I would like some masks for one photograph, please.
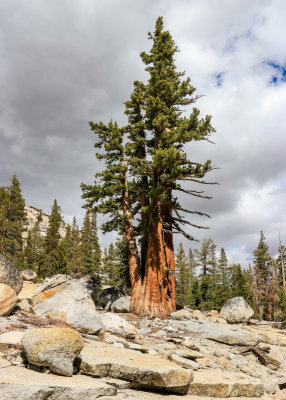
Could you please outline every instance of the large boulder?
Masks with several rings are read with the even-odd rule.
[[[103,328],[100,315],[96,310],[95,305],[88,290],[79,282],[66,275],[56,275],[45,280],[36,290],[32,299],[35,314],[61,320],[69,324],[77,329],[81,332],[91,334],[96,334]]]
[[[33,365],[49,367],[52,372],[66,376],[72,376],[73,372],[73,364],[75,357],[79,354],[83,347],[84,343],[81,335],[75,330],[68,328],[44,328],[40,329],[36,329],[30,330],[24,334],[21,343],[28,360]]]
[[[118,298],[126,296],[126,294],[122,289],[115,287],[111,286],[106,288],[105,288],[98,293],[97,298],[97,302],[103,307],[109,311],[111,306]]]
[[[16,304],[17,300],[17,296],[14,290],[9,286],[5,284],[0,283],[0,316],[4,316],[9,314],[13,309]]]
[[[7,259],[4,256],[0,255],[0,283],[6,284],[7,285],[14,289],[17,294],[19,293],[22,287],[22,283],[23,283],[21,275],[21,271],[18,269]]]
[[[112,303],[111,307],[111,311],[117,313],[129,313],[131,299],[130,296],[119,297],[115,302]]]
[[[234,297],[226,302],[223,306],[220,312],[220,317],[226,319],[228,323],[237,323],[246,322],[250,320],[254,314],[254,311],[244,299],[243,297]]]
[[[37,279],[37,274],[34,270],[30,269],[25,269],[27,270],[23,270],[21,274],[24,281],[28,281],[31,282],[36,283]]]

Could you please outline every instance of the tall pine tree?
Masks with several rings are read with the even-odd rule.
[[[128,257],[132,290],[131,311],[142,316],[166,318],[175,308],[175,269],[173,241],[173,233],[181,233],[189,239],[194,239],[184,227],[201,227],[185,216],[196,214],[206,216],[204,212],[185,209],[180,203],[177,193],[185,193],[199,197],[205,197],[202,192],[188,188],[185,184],[194,183],[207,183],[202,180],[206,173],[212,170],[210,160],[202,163],[191,161],[185,151],[185,145],[190,142],[209,140],[209,136],[214,130],[210,124],[211,116],[199,119],[199,109],[193,108],[189,117],[184,115],[182,107],[193,104],[200,97],[194,95],[195,89],[190,83],[190,78],[183,79],[184,73],[177,72],[174,58],[178,50],[169,32],[163,30],[163,20],[161,16],[157,20],[154,33],[149,33],[149,39],[154,42],[149,53],[141,52],[141,58],[149,77],[146,83],[136,81],[129,101],[126,102],[126,113],[128,117],[128,127],[119,128],[114,121],[106,125],[102,123],[89,123],[99,139],[94,146],[103,150],[96,156],[105,162],[105,169],[96,175],[95,185],[82,185],[87,207],[92,207],[94,211],[109,215],[109,219],[103,226],[103,230],[124,232],[128,248]],[[142,251],[137,251],[139,243]]]

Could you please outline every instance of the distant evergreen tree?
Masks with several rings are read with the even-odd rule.
[[[26,223],[26,219],[25,202],[21,192],[20,183],[15,174],[14,175],[9,186],[5,187],[1,187],[0,192],[0,253],[12,261],[17,267],[23,267],[23,239],[22,235],[25,229]]]
[[[201,267],[200,286],[200,290],[201,300],[199,304],[199,308],[208,310],[214,308],[216,301],[216,293],[215,293],[217,273],[216,247],[212,239],[204,239],[200,250],[196,249],[194,252],[197,264],[197,265]]]
[[[128,259],[128,245],[124,237],[124,236],[120,237],[119,237],[115,243],[115,255],[117,263],[116,266],[116,271],[115,276],[116,286],[123,288],[126,292],[131,286],[130,281],[130,277]]]
[[[81,233],[81,270],[82,274],[87,275],[93,275],[94,273],[94,262],[93,249],[92,234],[90,218],[90,214],[89,210],[87,210],[85,216]]]
[[[190,247],[188,255],[188,262],[191,276],[192,282],[196,279],[197,275],[197,262],[196,262],[194,253]]]
[[[82,257],[81,248],[81,235],[79,227],[77,224],[76,218],[74,216],[73,221],[70,233],[70,242],[69,246],[70,254],[68,264],[68,269],[69,273],[74,274],[79,273],[81,268],[81,255]]]
[[[228,265],[228,260],[224,248],[221,248],[220,254],[217,265],[217,274],[215,284],[216,288],[215,293],[216,291],[216,300],[217,298],[216,304],[220,309],[223,305],[231,296],[230,280],[231,278],[230,269]]]
[[[59,205],[55,199],[52,208],[46,235],[44,241],[43,251],[39,265],[39,270],[38,272],[40,276],[50,276],[57,273],[61,273],[62,271],[66,271],[66,265],[67,261],[65,256],[66,252],[62,243],[60,247],[61,237],[59,231],[62,222],[61,211]]]
[[[102,283],[105,285],[116,286],[118,281],[118,261],[117,254],[115,246],[111,243],[108,249],[108,251],[105,249],[103,257],[103,272]]]
[[[99,282],[100,281],[101,269],[101,251],[99,243],[98,233],[97,222],[97,217],[95,212],[91,211],[90,212],[91,221],[90,219],[91,236],[92,250],[93,258],[94,274]]]
[[[176,286],[176,303],[182,306],[187,305],[185,306],[194,307],[194,301],[192,293],[192,278],[190,264],[188,258],[185,253],[182,243],[180,243],[176,256],[176,280],[175,278]]]
[[[271,257],[269,253],[269,248],[262,230],[260,234],[260,239],[258,245],[256,249],[253,253],[254,257],[253,263],[254,265],[255,287],[254,289],[255,291],[256,307],[260,318],[266,318],[267,314],[267,305],[268,301],[267,296],[269,280],[270,276],[271,264]]]

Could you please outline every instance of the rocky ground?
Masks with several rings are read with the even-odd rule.
[[[168,320],[150,320],[127,313],[114,312],[128,309],[128,297],[116,289],[109,289],[97,296],[91,280],[78,281],[63,275],[57,275],[40,284],[24,281],[20,293],[11,295],[7,287],[7,279],[0,290],[0,353],[0,400],[18,399],[23,400],[73,400],[90,399],[115,400],[192,399],[237,398],[286,399],[286,331],[266,322],[260,322],[246,318],[247,322],[238,323],[239,311],[236,299],[233,303],[232,314],[223,312],[220,316],[215,310],[203,313],[198,310],[183,309],[172,314]],[[235,315],[236,323],[227,323]],[[94,303],[95,297],[100,300],[101,305]],[[23,277],[29,279],[29,273]]]

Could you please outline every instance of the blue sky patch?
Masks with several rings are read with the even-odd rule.
[[[217,87],[218,87],[222,86],[224,79],[224,72],[222,72],[218,73],[216,76],[215,74],[216,83]]]
[[[272,74],[270,80],[270,84],[272,84],[276,85],[282,82],[286,82],[286,64],[281,64],[271,61],[267,61],[266,64],[270,67],[272,68]]]

